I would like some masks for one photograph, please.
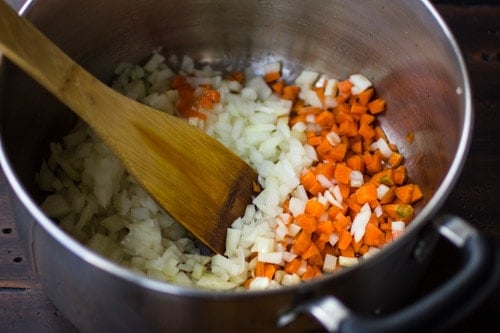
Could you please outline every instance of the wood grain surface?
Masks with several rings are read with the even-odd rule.
[[[463,217],[489,237],[500,247],[500,150],[500,5],[487,1],[480,2],[474,1],[435,1],[438,10],[452,31],[463,53],[470,76],[473,91],[475,111],[474,133],[470,152],[464,168],[453,192],[443,207],[443,212],[450,212]],[[29,262],[23,245],[19,240],[10,210],[5,177],[0,172],[0,332],[75,332],[75,328],[63,317],[50,301],[37,281],[35,273]],[[500,286],[471,314],[449,328],[445,332],[482,332],[488,325],[490,332],[500,332]]]

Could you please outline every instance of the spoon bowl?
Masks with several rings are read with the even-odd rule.
[[[115,153],[129,173],[166,211],[205,245],[217,253],[225,253],[226,230],[237,217],[243,214],[246,207],[251,200],[253,185],[257,178],[256,173],[250,166],[219,142],[184,120],[144,105],[118,93],[97,79],[75,62],[24,18],[20,16],[0,0],[0,50],[3,54],[66,105],[87,123]]]

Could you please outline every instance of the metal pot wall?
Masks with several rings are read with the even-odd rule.
[[[57,140],[72,127],[76,118],[45,91],[4,59],[0,63],[0,97],[1,165],[11,186],[12,206],[20,233],[26,242],[40,280],[57,307],[82,332],[94,332],[115,330],[148,332],[165,331],[306,331],[323,327],[331,331],[405,331],[439,327],[452,312],[462,313],[479,301],[492,282],[494,274],[493,255],[488,243],[466,222],[454,216],[434,217],[450,192],[463,164],[470,140],[473,114],[468,77],[459,51],[449,31],[431,5],[425,1],[216,1],[168,1],[124,0],[119,2],[89,0],[85,1],[31,1],[21,12],[73,58],[102,80],[107,82],[119,61],[139,62],[158,46],[163,46],[166,54],[188,55],[216,66],[253,66],[277,59],[283,61],[287,77],[292,78],[306,67],[340,78],[359,71],[373,80],[379,94],[387,100],[390,109],[380,120],[389,138],[402,149],[412,182],[422,185],[425,196],[414,221],[404,235],[371,258],[356,266],[296,287],[263,292],[211,292],[188,289],[151,280],[126,270],[88,250],[62,231],[37,207],[42,198],[33,178],[48,153],[48,141]],[[463,259],[463,266],[444,286],[422,299],[408,302],[412,290],[419,283],[439,238],[449,241]],[[408,132],[414,132],[415,140],[411,145],[404,140]],[[471,287],[478,283],[484,284],[482,292]]]

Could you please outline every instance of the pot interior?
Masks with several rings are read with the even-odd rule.
[[[292,1],[170,1],[123,0],[119,2],[89,0],[77,2],[56,1],[44,2],[31,2],[24,15],[66,52],[104,82],[110,82],[115,67],[122,61],[135,63],[144,60],[156,47],[163,47],[163,55],[189,55],[200,63],[208,63],[220,68],[244,68],[249,65],[257,72],[262,70],[262,64],[276,60],[282,61],[286,78],[292,80],[304,69],[311,69],[338,78],[344,78],[353,73],[362,73],[374,82],[377,93],[388,101],[388,108],[380,121],[391,142],[396,143],[405,157],[411,181],[422,186],[425,198],[416,210],[421,211],[431,199],[434,206],[442,200],[459,169],[470,132],[471,115],[468,86],[458,51],[426,2],[407,2],[395,4],[391,1],[328,1],[320,2]],[[8,162],[28,195],[37,203],[43,198],[36,185],[34,175],[39,170],[42,160],[48,156],[48,142],[61,139],[75,123],[76,117],[43,89],[7,61],[2,59],[0,100],[1,138]],[[411,144],[405,139],[408,133],[414,133],[414,140]],[[431,207],[426,214],[436,209]]]

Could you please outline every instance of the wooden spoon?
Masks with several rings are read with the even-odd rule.
[[[24,18],[20,16],[5,3],[0,0],[0,51],[83,119],[113,151],[128,171],[170,215],[182,224],[200,241],[217,253],[225,253],[226,230],[235,219],[242,214],[250,201],[254,182],[258,176],[253,169],[219,142],[183,120],[134,101],[116,92],[93,76],[76,63]]]

